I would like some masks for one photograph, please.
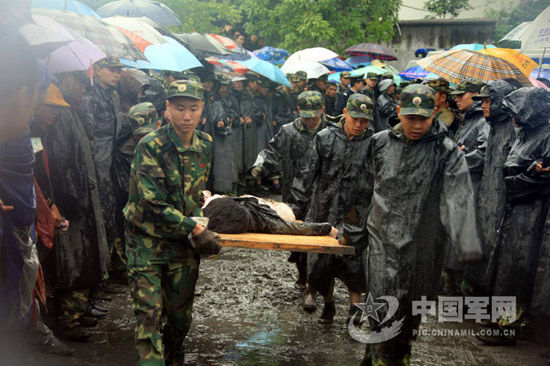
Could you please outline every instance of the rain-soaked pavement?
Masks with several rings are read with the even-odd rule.
[[[365,346],[350,339],[345,323],[348,309],[347,292],[341,283],[337,281],[336,291],[337,315],[332,325],[324,326],[317,323],[320,310],[313,314],[305,314],[301,309],[301,295],[293,286],[296,272],[293,264],[287,262],[288,252],[226,248],[215,259],[203,260],[200,269],[200,276],[196,292],[193,326],[186,340],[186,365],[359,365]],[[122,293],[115,295],[110,304],[110,316],[101,322],[88,343],[69,343],[77,351],[73,357],[61,357],[29,352],[26,366],[79,366],[96,365],[107,366],[136,364],[133,346],[133,331],[134,321],[129,299],[129,292],[124,286],[118,286]],[[521,341],[517,347],[484,347],[473,337],[446,337],[420,336],[413,346],[413,365],[456,365],[510,366],[514,365],[547,366],[549,362],[538,355],[543,346]],[[438,324],[430,321],[424,328],[472,328],[473,324]]]

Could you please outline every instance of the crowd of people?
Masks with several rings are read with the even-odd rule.
[[[343,281],[349,292],[349,321],[358,322],[362,296],[396,296],[400,305],[392,320],[405,318],[401,333],[391,340],[367,346],[363,365],[408,365],[419,317],[412,316],[411,301],[443,294],[450,296],[515,296],[518,310],[484,326],[497,330],[518,330],[479,337],[486,344],[513,345],[526,325],[550,319],[550,93],[542,88],[524,87],[514,79],[485,81],[465,80],[453,88],[445,78],[396,85],[391,73],[380,75],[370,73],[358,78],[342,71],[339,84],[329,82],[326,75],[311,80],[304,71],[286,75],[292,86],[279,85],[252,71],[243,75],[200,70],[161,74],[126,68],[116,60],[103,59],[93,65],[93,73],[73,72],[51,75],[41,67],[15,27],[2,25],[3,70],[1,79],[0,116],[0,287],[1,347],[9,365],[16,364],[23,344],[35,343],[42,351],[66,355],[74,353],[64,341],[86,341],[91,335],[89,329],[107,316],[112,280],[129,284],[136,318],[136,348],[140,365],[184,365],[184,339],[190,328],[194,292],[201,259],[220,252],[215,233],[191,218],[202,215],[202,190],[228,195],[280,193],[299,221],[329,224],[338,231],[339,242],[355,246],[355,256],[294,252],[288,260],[297,265],[296,288],[303,292],[303,310],[314,313],[319,293],[324,303],[319,322],[332,323],[336,310],[333,294],[335,277]],[[371,323],[373,332],[381,326]]]

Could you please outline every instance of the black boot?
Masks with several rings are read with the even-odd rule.
[[[314,290],[311,289],[311,287],[307,286],[304,292],[303,307],[304,311],[311,313],[315,312],[317,308],[316,298],[316,294]]]
[[[346,324],[349,324],[350,321],[355,314],[355,316],[353,322],[353,323],[355,326],[359,326],[361,323],[361,309],[353,305],[351,305],[349,311],[349,316],[348,316]]]
[[[318,322],[321,324],[331,324],[336,313],[335,302],[333,301],[329,301],[331,302],[325,302],[324,304],[323,311]]]

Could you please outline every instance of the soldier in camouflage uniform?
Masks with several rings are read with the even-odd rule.
[[[293,115],[292,119],[298,118],[299,116],[297,105],[298,96],[304,91],[306,86],[307,80],[307,73],[304,71],[298,71],[292,76],[293,82],[293,87],[291,91],[292,99],[292,111]]]
[[[336,116],[342,114],[347,102],[350,92],[349,86],[351,81],[351,73],[348,71],[342,71],[340,74],[340,82],[337,86],[337,92],[335,104],[334,115]]]
[[[298,109],[301,115],[291,123],[284,125],[259,154],[251,171],[251,175],[256,178],[268,175],[282,169],[283,180],[282,187],[282,201],[292,205],[290,191],[291,186],[296,172],[304,168],[307,161],[307,154],[311,146],[313,139],[319,131],[323,129],[326,125],[322,118],[324,101],[322,95],[315,91],[305,91],[298,96]],[[307,257],[305,253],[293,252],[288,261],[296,263],[298,271],[298,279],[295,284],[297,288],[304,289],[306,281],[306,265]],[[296,217],[302,220],[303,217]]]
[[[449,131],[449,135],[453,137],[457,130],[461,120],[459,113],[449,107],[448,99],[449,95],[449,82],[443,78],[439,78],[434,80],[429,80],[426,84],[436,91],[436,105],[437,113],[435,117],[444,123]]]
[[[214,234],[192,220],[192,216],[201,216],[201,192],[207,180],[212,158],[212,137],[195,129],[199,122],[204,104],[204,91],[201,85],[193,81],[176,81],[169,86],[166,116],[169,123],[143,138],[137,145],[131,173],[129,201],[124,210],[126,222],[128,271],[135,314],[137,319],[135,341],[140,365],[183,365],[184,359],[183,341],[190,328],[194,291],[199,271],[200,257],[215,254],[220,251]],[[161,316],[166,316],[166,323],[161,331]]]

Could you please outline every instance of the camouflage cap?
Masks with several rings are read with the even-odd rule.
[[[289,81],[295,83],[297,80],[297,78],[295,74],[291,73],[287,73],[286,76]]]
[[[384,73],[381,77],[381,79],[392,79],[394,78],[392,73],[391,72],[388,72]]]
[[[475,80],[471,79],[473,80],[468,80],[460,82],[455,89],[456,90],[450,93],[456,95],[460,94],[463,94],[467,92],[479,93],[481,89],[485,84],[483,81],[477,80]]]
[[[435,92],[430,86],[419,84],[412,84],[403,89],[400,96],[400,115],[417,115],[425,117],[429,117],[432,116],[435,109]]]
[[[249,71],[248,70],[245,74],[246,79],[249,81],[258,81],[259,77],[259,75],[253,72]]]
[[[478,95],[476,95],[472,96],[472,99],[476,100],[480,100],[486,98],[490,98],[491,96],[490,92],[490,88],[488,85],[484,85],[481,89]]]
[[[190,70],[184,70],[183,72],[177,73],[176,72],[176,76],[179,76],[178,79],[185,80],[190,80],[194,81],[198,83],[201,83],[201,79],[200,78],[197,74]]]
[[[356,93],[351,95],[348,99],[346,106],[347,112],[354,118],[365,118],[371,120],[373,119],[374,104],[372,100],[369,96],[360,93]]]
[[[121,63],[117,60],[115,59],[111,59],[105,58],[100,60],[95,63],[96,66],[102,68],[102,67],[115,68],[122,68],[127,67]]]
[[[342,71],[340,74],[340,78],[351,78],[351,72],[347,71]]]
[[[378,80],[378,75],[376,73],[372,72],[367,72],[364,77],[365,79]]]
[[[437,92],[449,94],[449,86],[450,84],[446,79],[442,78],[437,78],[439,79],[430,80],[425,84],[433,89]]]
[[[300,117],[307,118],[315,117],[319,116],[320,111],[324,105],[324,99],[321,93],[317,91],[305,91],[300,93],[297,99],[297,105],[299,109]]]
[[[128,116],[130,122],[135,135],[145,135],[157,129],[158,115],[155,106],[149,102],[144,102],[133,106],[129,109]]]
[[[307,73],[304,71],[297,71],[295,74],[297,79],[302,80],[307,80]]]
[[[265,87],[267,88],[271,86],[271,81],[268,79],[264,77],[260,77],[258,80],[258,84],[263,87]]]
[[[225,75],[219,75],[217,79],[218,79],[218,82],[222,85],[231,85],[232,81],[230,78]]]
[[[202,85],[197,82],[193,80],[177,80],[170,84],[167,90],[167,99],[178,97],[187,97],[195,99],[204,100],[204,89]]]

